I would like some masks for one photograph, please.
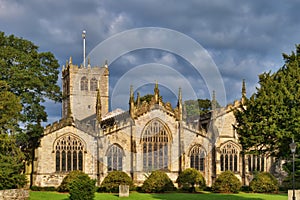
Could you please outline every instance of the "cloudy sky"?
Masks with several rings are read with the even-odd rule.
[[[71,55],[74,63],[80,65],[82,61],[82,30],[86,30],[86,49],[92,60],[98,65],[102,65],[105,61],[94,60],[101,52],[101,58],[109,58],[110,80],[111,109],[119,107],[128,110],[128,93],[130,85],[143,94],[152,93],[153,84],[156,80],[160,83],[161,93],[166,101],[176,102],[177,88],[183,88],[183,99],[198,98],[210,98],[213,89],[217,91],[217,97],[222,97],[221,102],[227,104],[241,97],[241,82],[245,78],[248,96],[253,93],[258,85],[258,75],[267,71],[275,71],[283,65],[282,53],[290,53],[300,41],[300,2],[293,0],[280,1],[260,0],[245,1],[247,0],[199,0],[179,1],[157,0],[146,1],[134,0],[125,0],[121,1],[113,0],[66,0],[62,1],[44,0],[0,0],[0,31],[30,40],[40,47],[39,51],[51,51],[62,66]],[[49,102],[47,106],[49,117],[49,123],[60,118],[60,105]],[[199,46],[198,50],[193,49],[191,41],[196,42]],[[121,44],[125,51],[117,51],[120,47],[115,44]],[[130,30],[138,31],[130,35]],[[114,54],[113,60],[110,54]],[[149,26],[153,28],[148,31]]]

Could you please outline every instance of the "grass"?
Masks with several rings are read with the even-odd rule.
[[[192,193],[194,194],[186,193],[175,193],[153,194],[146,194],[142,193],[132,192],[129,198],[122,198],[120,199],[133,200],[208,200],[206,199],[213,200],[287,200],[287,194],[260,194],[250,193],[228,194],[202,193]],[[63,194],[55,192],[42,192],[30,191],[30,200],[41,200],[45,199],[58,200],[68,200],[69,194],[65,193]],[[95,200],[115,200],[119,199],[118,194],[100,193],[95,193]]]

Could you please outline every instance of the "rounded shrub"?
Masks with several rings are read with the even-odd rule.
[[[176,181],[179,185],[182,190],[191,192],[195,192],[195,185],[202,189],[206,186],[205,180],[202,174],[197,170],[193,168],[189,168],[187,169],[186,169],[180,173]]]
[[[259,172],[261,173],[257,173],[252,180],[249,185],[251,190],[254,192],[260,193],[277,192],[279,187],[277,179],[271,174],[268,172]]]
[[[175,188],[173,183],[166,173],[161,171],[153,171],[150,175],[144,182],[141,189],[143,192],[150,193],[159,193],[169,191],[173,191]]]
[[[96,189],[95,182],[96,184],[96,180],[92,180],[87,174],[79,174],[78,176],[69,183],[69,191],[70,195],[69,199],[72,200],[93,200],[95,196]]]
[[[225,171],[218,176],[216,180],[212,186],[212,190],[215,192],[220,193],[238,193],[241,187],[241,183],[239,179],[235,176],[233,172],[229,171]]]
[[[119,190],[119,185],[129,185],[129,189],[132,190],[133,188],[133,182],[131,178],[125,172],[119,171],[112,171],[106,176],[100,186],[99,191],[108,192],[118,192]]]
[[[72,171],[65,177],[64,178],[62,182],[58,188],[57,189],[58,192],[69,192],[69,184],[75,179],[79,176],[81,175],[85,175],[85,173],[81,171],[77,170],[73,171]]]

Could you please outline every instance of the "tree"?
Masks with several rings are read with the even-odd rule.
[[[5,81],[0,81],[0,134],[6,134],[11,133],[9,134],[14,134],[16,130],[18,122],[18,118],[20,117],[20,112],[22,108],[21,104],[20,103],[20,99],[15,95],[11,92],[9,91],[9,87]]]
[[[24,163],[23,163],[25,158],[24,155],[21,151],[16,145],[15,139],[14,136],[6,134],[0,134],[0,190],[7,189],[14,189],[23,187],[26,183],[26,177],[23,170],[24,168]]]
[[[22,38],[15,37],[14,35],[7,36],[2,32],[0,32],[0,63],[1,69],[0,80],[4,81],[9,85],[10,91],[20,98],[22,106],[21,115],[19,119],[19,123],[22,123],[22,129],[18,135],[18,141],[26,155],[27,160],[32,160],[34,151],[34,150],[39,144],[39,140],[43,132],[43,128],[41,122],[47,122],[47,115],[45,111],[45,108],[42,104],[48,99],[53,100],[56,102],[61,100],[61,94],[60,89],[57,83],[59,71],[59,65],[53,54],[49,52],[38,52],[38,47],[31,42]]]
[[[286,157],[290,155],[289,145],[294,137],[296,144],[300,139],[300,69],[299,65],[300,61],[300,45],[296,45],[296,52],[292,52],[291,55],[283,54],[283,56],[285,63],[277,72],[273,73],[270,72],[261,74],[259,77],[259,82],[260,86],[255,93],[249,99],[245,98],[245,103],[237,110],[235,112],[237,123],[236,129],[239,135],[240,142],[245,152],[260,153],[265,153],[277,157]]]

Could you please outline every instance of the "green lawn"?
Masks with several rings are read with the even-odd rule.
[[[192,194],[184,193],[176,193],[154,194],[147,194],[132,192],[129,198],[123,198],[121,199],[136,200],[287,200],[287,194],[255,194],[249,193],[229,194],[225,194],[203,193]],[[44,199],[59,200],[68,200],[69,194],[62,194],[55,192],[36,192],[30,191],[30,200],[40,200]],[[115,200],[120,199],[117,194],[97,193],[96,192],[96,196],[95,200]]]

